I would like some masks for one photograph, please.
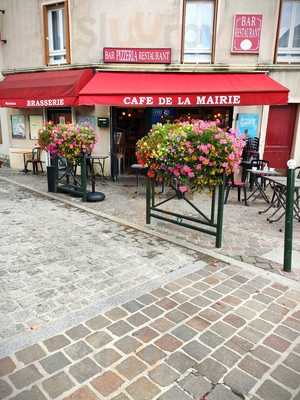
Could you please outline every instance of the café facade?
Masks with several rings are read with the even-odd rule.
[[[137,140],[148,132],[153,124],[187,118],[218,120],[223,127],[233,127],[251,137],[259,137],[260,156],[269,160],[272,167],[285,169],[287,159],[294,157],[300,166],[300,45],[297,34],[300,0],[236,1],[220,0],[153,0],[150,8],[147,0],[125,2],[118,0],[107,1],[100,9],[98,0],[83,1],[79,0],[0,0],[4,13],[0,13],[0,69],[4,78],[0,83],[0,159],[4,153],[9,157],[11,167],[22,170],[24,166],[23,153],[28,151],[37,143],[38,131],[47,120],[57,123],[91,124],[99,137],[95,150],[96,155],[107,156],[106,175],[117,175],[116,163],[125,170],[135,162],[135,145]],[[28,32],[28,23],[33,29]]]
[[[0,106],[12,109],[11,120],[14,121],[14,115],[24,116],[23,122],[28,118],[29,128],[32,133],[32,116],[36,116],[33,120],[36,126],[34,134],[37,135],[37,125],[42,126],[48,119],[58,123],[90,123],[97,129],[100,139],[95,150],[96,154],[109,156],[106,173],[114,176],[129,169],[131,164],[135,163],[135,145],[137,140],[146,134],[154,123],[167,121],[182,117],[220,120],[220,123],[229,128],[233,125],[233,116],[244,107],[271,105],[286,105],[288,101],[288,89],[271,78],[265,73],[221,73],[123,72],[101,71],[90,69],[79,69],[12,74],[7,76],[0,84]],[[22,169],[23,153],[24,149],[12,148],[10,154],[11,167]],[[22,135],[22,126],[15,126],[16,134]],[[120,133],[124,136],[121,147],[118,142]],[[122,169],[117,161],[118,157],[122,157]],[[101,117],[98,116],[101,108]]]

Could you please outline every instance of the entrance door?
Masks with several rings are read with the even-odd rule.
[[[72,123],[72,117],[71,108],[56,108],[52,109],[47,109],[47,119],[48,121],[52,121],[55,124],[68,124]]]
[[[283,169],[287,169],[287,161],[289,160],[292,146],[295,123],[296,111],[296,104],[291,104],[286,106],[271,106],[269,112],[266,140],[263,159],[269,160],[271,167]]]

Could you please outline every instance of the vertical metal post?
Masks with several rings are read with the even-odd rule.
[[[286,272],[291,272],[292,260],[292,254],[293,232],[293,212],[294,208],[295,174],[295,170],[296,164],[295,160],[289,160],[287,164],[288,165],[287,184],[286,201],[285,224],[284,249],[284,255],[283,270]]]
[[[150,178],[148,177],[146,177],[146,224],[150,224],[151,220],[150,215],[150,211],[151,193],[151,189],[152,183]]]
[[[217,218],[217,222],[216,243],[216,248],[221,248],[222,244],[222,240],[223,222],[224,199],[225,183],[224,174],[222,178],[222,182],[218,187],[218,201]]]
[[[151,207],[154,207],[155,203],[155,184],[153,179],[151,179]]]
[[[87,200],[87,177],[86,160],[86,156],[84,153],[80,160],[81,162],[81,183],[82,197],[82,201],[86,202]]]
[[[211,209],[211,217],[210,221],[213,225],[214,224],[215,216],[215,206],[216,194],[216,190],[214,187],[212,192]]]

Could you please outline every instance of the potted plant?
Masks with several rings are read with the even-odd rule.
[[[51,122],[48,122],[39,132],[39,146],[49,154],[50,163],[47,167],[48,192],[57,192],[57,183],[58,173],[55,160],[59,157],[63,157],[70,163],[86,154],[90,154],[91,153],[96,142],[96,136],[94,131],[91,127],[86,125],[82,126],[75,126],[71,124],[63,125],[55,125]]]
[[[224,175],[230,175],[239,165],[243,148],[245,144],[244,136],[238,136],[236,132],[232,129],[228,131],[218,126],[218,121],[191,120],[187,121],[154,125],[148,134],[137,142],[137,158],[139,163],[148,168],[148,176],[159,181],[163,180],[168,183],[175,180],[179,195],[189,191],[200,191],[207,186],[210,189],[220,184]]]

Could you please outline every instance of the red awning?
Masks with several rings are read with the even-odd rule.
[[[52,71],[24,73],[8,75],[0,83],[0,107],[7,107],[26,108],[31,107],[52,107],[71,106],[78,105],[78,96],[79,92],[93,76],[93,70],[89,69],[83,70],[72,70]]]
[[[80,92],[79,105],[85,105],[102,104],[106,105],[123,106],[157,107],[215,105],[262,105],[287,104],[289,90],[263,73],[209,73],[150,73],[128,72],[98,72]]]

